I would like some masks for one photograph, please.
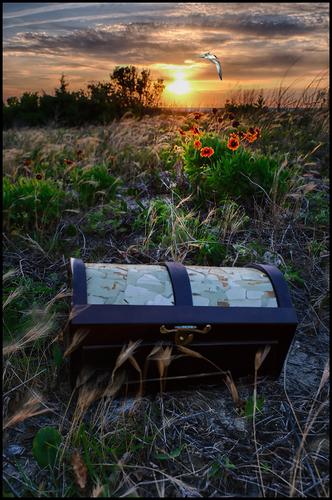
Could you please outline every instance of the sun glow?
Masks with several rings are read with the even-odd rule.
[[[175,76],[175,80],[170,84],[167,86],[167,90],[172,93],[178,95],[183,95],[188,93],[192,90],[191,89],[189,82],[185,80],[185,78],[183,72],[177,72]]]

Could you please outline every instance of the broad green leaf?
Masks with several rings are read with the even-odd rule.
[[[57,452],[62,440],[60,433],[55,428],[51,427],[44,427],[38,431],[33,441],[33,446],[32,448],[33,454],[36,460],[41,467],[45,467],[49,466],[53,467],[55,463]]]

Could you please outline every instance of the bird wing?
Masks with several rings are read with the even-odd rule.
[[[217,68],[217,71],[220,79],[222,80],[222,71],[220,62],[217,57],[213,62],[214,62]]]

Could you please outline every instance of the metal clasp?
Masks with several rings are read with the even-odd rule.
[[[162,334],[175,333],[175,343],[178,345],[184,345],[188,344],[192,341],[194,337],[193,333],[198,333],[205,334],[209,332],[212,328],[210,324],[207,324],[203,329],[199,329],[196,325],[182,325],[176,326],[172,329],[168,329],[165,325],[160,326],[160,333]]]

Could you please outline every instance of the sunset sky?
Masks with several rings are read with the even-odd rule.
[[[271,89],[279,86],[283,77],[285,85],[292,84],[293,88],[301,89],[316,77],[328,73],[329,3],[317,3],[155,3],[69,3],[26,3],[12,2],[3,4],[3,99],[14,95],[19,96],[25,91],[33,91],[53,93],[63,72],[70,84],[69,90],[84,89],[90,81],[106,81],[116,65],[131,65],[150,69],[153,78],[163,78],[166,85],[164,105],[209,106],[222,105],[226,96],[238,89]],[[214,64],[197,57],[208,50],[222,61],[223,81],[219,80]]]

